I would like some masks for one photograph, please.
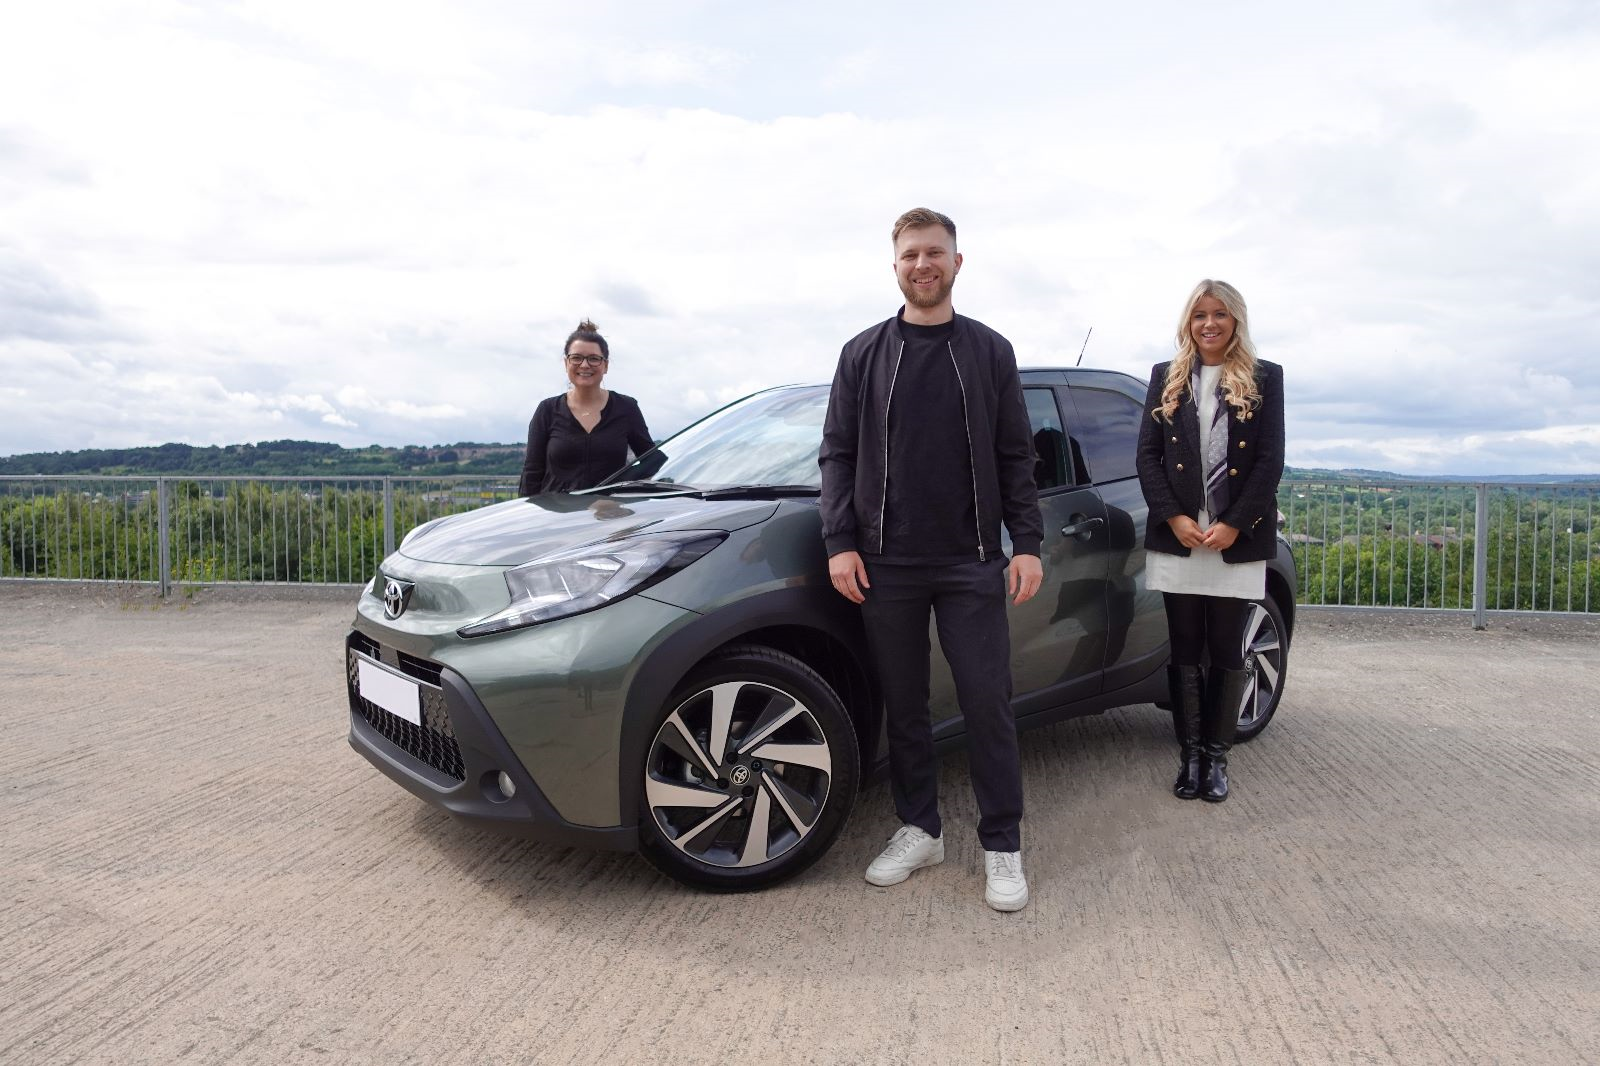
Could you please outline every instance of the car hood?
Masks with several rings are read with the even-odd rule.
[[[775,500],[706,500],[680,494],[656,497],[550,494],[510,501],[439,519],[418,528],[401,546],[398,553],[416,561],[464,565],[515,566],[568,548],[650,532],[699,529],[732,531],[767,520],[777,510]]]

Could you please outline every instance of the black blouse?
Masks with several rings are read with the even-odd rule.
[[[586,432],[570,411],[564,394],[547,398],[539,404],[529,426],[527,449],[518,494],[528,496],[543,492],[563,492],[592,487],[627,463],[629,449],[637,457],[655,446],[636,400],[613,390],[609,395],[594,429]]]

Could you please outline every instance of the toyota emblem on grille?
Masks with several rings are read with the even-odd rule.
[[[385,616],[390,619],[398,618],[406,609],[414,587],[413,583],[387,578],[384,593]]]

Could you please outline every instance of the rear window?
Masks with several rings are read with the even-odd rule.
[[[1075,385],[1070,389],[1077,417],[1072,428],[1072,440],[1081,450],[1094,483],[1102,483],[1137,476],[1136,449],[1143,408],[1142,402],[1120,392]]]

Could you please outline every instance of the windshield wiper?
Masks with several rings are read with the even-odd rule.
[[[733,498],[815,497],[821,495],[819,486],[800,484],[769,484],[755,483],[701,488],[668,480],[655,480],[642,479],[600,485],[592,488],[573,491],[574,495],[630,494],[651,495],[677,494],[707,499]]]
[[[572,494],[576,495],[597,494],[604,494],[619,490],[642,492],[674,492],[686,494],[700,492],[694,486],[675,482],[670,480],[658,480],[640,479],[604,484],[587,489],[575,490]]]
[[[745,497],[761,498],[776,497],[815,497],[820,495],[820,487],[803,484],[745,484],[695,490],[692,494],[704,498]]]

